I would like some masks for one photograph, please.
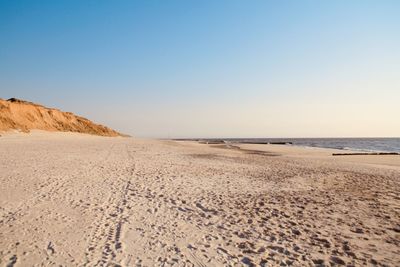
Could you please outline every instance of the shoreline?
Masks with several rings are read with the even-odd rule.
[[[346,153],[339,149],[315,147],[311,147],[292,145],[261,144],[237,143],[231,144],[223,143],[209,144],[196,141],[176,141],[174,142],[194,143],[215,148],[235,150],[240,152],[258,154],[268,156],[277,156],[304,159],[310,159],[331,162],[341,162],[351,164],[361,164],[365,165],[395,169],[400,169],[400,154],[378,154],[360,153],[356,150],[346,150]]]
[[[292,146],[308,148],[312,148],[333,149],[343,151],[349,151],[349,153],[380,153],[384,154],[389,153],[396,154],[400,155],[400,148],[396,149],[380,149],[371,147],[369,148],[350,147],[348,146],[343,147],[324,145],[307,144],[301,143],[307,140],[310,142],[313,141],[328,141],[345,142],[349,140],[366,141],[376,141],[395,140],[400,142],[400,138],[395,137],[387,138],[384,137],[380,138],[215,138],[203,139],[199,138],[187,139],[170,139],[176,141],[194,141],[205,144],[242,144],[265,145],[275,145]]]

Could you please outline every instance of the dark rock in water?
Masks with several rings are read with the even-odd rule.
[[[379,152],[367,153],[363,153],[359,152],[361,153],[333,153],[332,156],[343,156],[360,155],[400,155],[400,153],[392,152]]]
[[[251,144],[266,144],[281,145],[291,145],[294,143],[290,142],[265,142],[249,141],[244,141],[240,143]]]
[[[290,142],[270,142],[267,144],[281,145],[291,145],[294,143]]]
[[[221,140],[208,140],[204,142],[207,144],[225,144],[225,141]]]

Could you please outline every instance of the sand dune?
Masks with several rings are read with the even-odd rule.
[[[20,130],[18,131],[28,132],[33,129],[49,131],[75,132],[106,136],[120,136],[121,134],[107,127],[94,123],[87,119],[73,114],[69,112],[63,112],[59,110],[45,107],[40,105],[25,101],[12,98],[8,100],[4,100],[0,99],[0,131]]]
[[[256,153],[234,149],[225,149],[189,142],[155,141],[130,138],[108,138],[68,133],[45,133],[36,131],[28,135],[19,134],[0,137],[0,266],[17,266],[250,266],[397,266],[400,261],[400,173],[398,169],[338,160],[332,161],[313,155],[309,157],[293,156],[280,150],[280,155]]]

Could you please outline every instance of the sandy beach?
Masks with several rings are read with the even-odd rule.
[[[36,131],[29,134],[2,134],[0,140],[0,266],[332,266],[336,265],[355,266],[400,266],[400,156],[354,156],[332,157],[332,150],[273,145],[239,145],[242,149],[186,142],[151,140],[117,137],[101,137],[69,133],[47,133]]]

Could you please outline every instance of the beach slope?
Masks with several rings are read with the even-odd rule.
[[[65,132],[76,132],[104,136],[121,136],[123,135],[105,126],[93,123],[93,122],[85,118],[76,115],[70,112],[64,112],[53,108],[49,108],[30,102],[13,98],[6,100],[0,99],[0,132],[11,131],[17,131],[28,132],[34,129],[39,130]]]

